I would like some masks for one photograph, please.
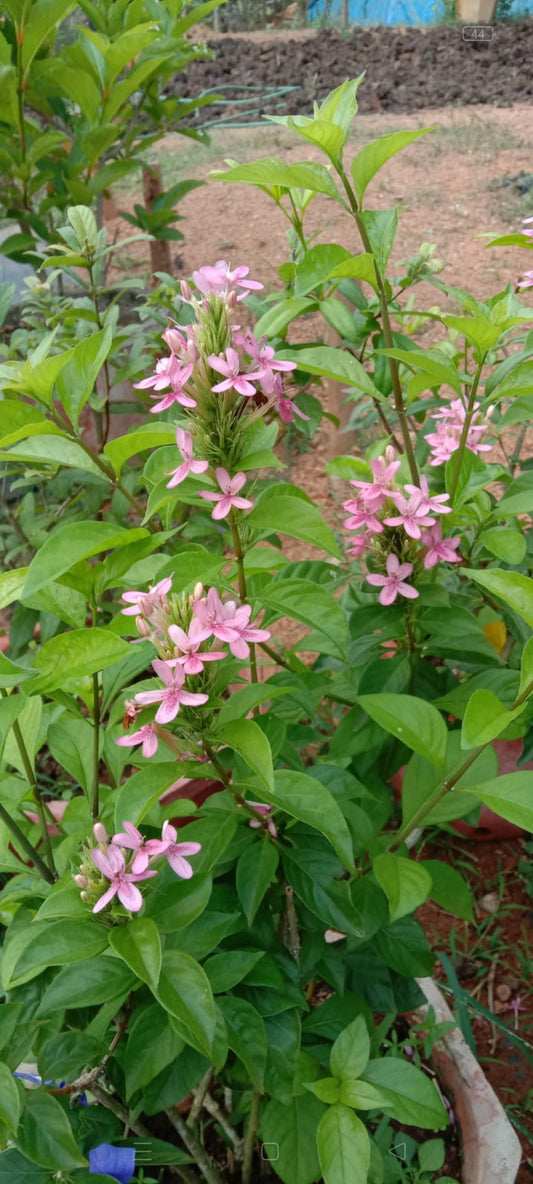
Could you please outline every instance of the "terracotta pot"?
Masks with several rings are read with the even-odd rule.
[[[520,1142],[499,1101],[459,1029],[455,1027],[433,1046],[430,1062],[445,1095],[452,1103],[460,1127],[464,1159],[461,1177],[462,1184],[514,1184],[522,1158]],[[417,1014],[417,1022],[423,1020],[429,1006],[434,1009],[436,1022],[451,1022],[454,1018],[441,992],[431,978],[417,980],[428,1002]]]

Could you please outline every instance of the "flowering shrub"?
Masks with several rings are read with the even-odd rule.
[[[0,794],[3,947],[0,1037],[0,1166],[15,1184],[26,1180],[130,1179],[139,1145],[150,1163],[170,1166],[187,1183],[258,1179],[260,1157],[283,1184],[371,1184],[382,1179],[394,1122],[431,1131],[446,1130],[451,1110],[431,1076],[388,1035],[395,1016],[424,1002],[417,979],[431,973],[434,958],[414,911],[429,897],[467,921],[473,905],[458,870],[409,855],[421,827],[477,813],[482,802],[523,826],[533,827],[529,773],[497,774],[496,737],[529,739],[533,666],[529,469],[517,474],[531,400],[531,315],[511,288],[481,303],[443,283],[427,249],[391,280],[386,274],[398,213],[364,208],[365,189],[387,159],[422,133],[394,133],[360,149],[347,175],[343,157],[360,79],[335,90],[310,120],[288,119],[290,128],[326,153],[328,165],[267,160],[230,168],[223,179],[258,184],[289,214],[301,248],[284,269],[282,298],[264,298],[245,266],[202,266],[181,289],[159,359],[139,361],[133,377],[146,402],[147,423],[94,451],[79,419],[106,356],[90,345],[51,354],[48,340],[26,360],[1,367],[8,431],[1,442],[5,464],[15,471],[79,469],[98,490],[98,517],[73,516],[52,525],[28,566],[0,576],[0,597],[34,614],[23,644],[0,656],[2,763]],[[339,505],[327,517],[306,493],[276,476],[278,430],[310,406],[301,392],[314,376],[340,380],[357,404],[368,401],[382,427],[365,456],[340,456],[328,468],[345,486],[346,542]],[[463,305],[461,315],[432,311],[443,340],[425,351],[394,326],[404,316],[401,294],[424,279]],[[304,214],[317,191],[340,203],[362,234],[362,254],[306,240]],[[92,268],[106,247],[84,210],[72,209],[64,235],[63,266]],[[285,343],[290,321],[311,310],[337,325],[343,344]],[[293,562],[284,554],[280,535],[303,541],[315,557]],[[390,778],[404,767],[400,824],[396,825]],[[64,773],[52,800],[43,771],[50,756]],[[249,294],[265,308],[252,333],[243,301]],[[311,631],[283,646],[282,617]],[[504,464],[508,437],[518,423],[514,457]],[[37,1062],[29,1083],[18,1068],[28,1060]],[[532,249],[529,232],[516,236],[517,246]]]

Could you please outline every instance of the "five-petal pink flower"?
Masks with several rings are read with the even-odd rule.
[[[249,642],[256,643],[268,640],[272,634],[267,630],[250,626],[249,621],[252,609],[250,605],[241,605],[236,610],[234,615],[228,622],[237,635],[235,639],[229,642],[230,649],[233,655],[239,659],[245,659],[249,657],[250,651]]]
[[[162,597],[166,595],[170,590],[172,585],[172,581],[171,577],[167,577],[149,588],[148,592],[127,591],[122,594],[122,600],[132,606],[121,610],[123,615],[131,615],[136,616],[141,614],[148,618],[153,614],[154,610],[161,605]]]
[[[404,582],[411,574],[414,566],[410,563],[400,564],[398,557],[393,552],[387,556],[386,563],[387,575],[369,574],[366,578],[368,583],[382,589],[379,596],[380,604],[385,605],[393,604],[398,594],[412,600],[419,596],[419,592],[410,585]]]
[[[192,273],[192,279],[197,289],[205,296],[212,294],[219,295],[227,295],[230,290],[236,286],[245,290],[237,295],[237,300],[243,300],[251,290],[261,290],[264,286],[257,281],[247,279],[249,268],[242,265],[231,270],[229,264],[225,261],[219,259],[214,266],[206,265]]]
[[[156,856],[166,853],[167,845],[164,841],[156,839],[146,839],[138,829],[131,822],[123,821],[124,832],[119,832],[113,836],[112,843],[117,846],[135,851],[130,870],[134,873],[141,873],[146,870],[151,856]]]
[[[455,536],[443,539],[441,522],[434,524],[430,529],[423,532],[420,540],[427,548],[427,552],[424,558],[424,568],[428,569],[432,568],[441,560],[445,562],[455,563],[460,562],[460,557],[454,553],[461,543],[460,536]]]
[[[192,706],[199,706],[208,702],[208,695],[203,693],[193,693],[183,688],[185,680],[185,673],[182,666],[177,665],[173,668],[166,662],[156,658],[151,664],[155,672],[166,685],[161,689],[138,692],[134,699],[143,706],[155,703],[161,703],[154,720],[158,723],[165,724],[170,722],[177,716],[181,705]]]
[[[171,868],[180,878],[189,879],[193,876],[193,868],[185,857],[197,854],[201,849],[201,844],[194,842],[177,843],[177,830],[169,821],[165,821],[162,828],[162,839],[165,850],[162,852],[166,857]]]
[[[136,886],[136,882],[150,878],[158,873],[154,870],[145,870],[138,872],[127,872],[123,852],[111,843],[105,852],[99,847],[91,850],[91,858],[98,870],[111,881],[110,886],[99,899],[93,909],[93,913],[99,912],[117,895],[120,902],[129,912],[136,912],[142,907],[143,899],[140,891]]]
[[[211,368],[224,376],[222,380],[210,388],[217,393],[234,389],[239,394],[244,397],[250,397],[256,395],[256,388],[252,385],[252,380],[260,380],[263,372],[259,370],[244,374],[240,372],[240,360],[237,351],[232,347],[228,347],[223,355],[209,355],[207,360]]]
[[[273,820],[270,816],[274,808],[274,806],[251,801],[248,804],[254,808],[257,813],[267,819],[267,828],[273,838],[277,838],[277,829]],[[248,825],[252,828],[257,829],[261,827],[261,822],[257,819],[251,819]]]
[[[170,661],[181,664],[186,674],[191,675],[201,673],[204,669],[204,663],[224,659],[227,655],[222,651],[200,651],[199,648],[203,641],[211,636],[211,630],[203,626],[198,618],[194,617],[189,626],[188,635],[182,628],[175,624],[171,625],[168,630],[169,637],[184,655]]]
[[[142,753],[143,757],[148,758],[152,757],[157,752],[158,746],[158,739],[154,723],[148,723],[143,725],[136,731],[132,733],[128,733],[116,739],[116,744],[120,746],[134,746],[138,744],[142,744]]]
[[[167,475],[171,476],[171,480],[167,484],[167,488],[173,488],[185,480],[189,473],[198,474],[204,473],[209,467],[208,461],[193,458],[193,445],[191,433],[178,426],[176,429],[176,443],[184,461],[180,466]]]
[[[231,477],[225,468],[217,467],[215,473],[217,481],[222,492],[200,491],[199,496],[206,500],[216,503],[212,513],[212,518],[218,520],[226,517],[233,507],[244,510],[253,509],[253,502],[238,495],[246,483],[246,473],[240,472]]]

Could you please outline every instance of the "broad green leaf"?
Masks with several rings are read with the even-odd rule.
[[[461,747],[465,750],[481,746],[500,736],[512,721],[522,714],[526,707],[526,703],[511,711],[506,710],[496,695],[490,690],[478,689],[472,695],[467,705],[462,725],[461,736]]]
[[[36,922],[17,932],[5,947],[2,962],[2,983],[6,991],[21,983],[32,979],[48,966],[61,966],[67,963],[80,962],[93,957],[107,946],[106,928],[88,920],[74,925],[68,920]]]
[[[9,1043],[18,1023],[22,1021],[22,1014],[24,1006],[22,1003],[3,1003],[0,1009],[0,1051],[3,1051]]]
[[[317,346],[300,349],[287,348],[277,351],[279,357],[294,361],[298,364],[298,369],[343,383],[348,387],[354,388],[371,396],[381,399],[381,394],[360,362],[349,353],[341,348],[326,346]]]
[[[248,950],[226,950],[222,953],[210,957],[204,964],[204,968],[208,976],[214,994],[219,994],[231,991],[233,987],[242,981],[264,955],[263,950],[246,949]]]
[[[0,575],[0,609],[5,608],[20,598],[27,578],[28,568],[21,568],[5,572]]]
[[[47,1016],[55,1011],[68,1009],[74,1004],[77,1008],[90,1007],[107,1002],[121,995],[125,998],[136,984],[136,976],[122,960],[114,956],[101,954],[76,965],[66,965],[57,975],[45,992],[39,1008],[39,1015]],[[70,929],[76,929],[78,925],[73,926],[70,922]],[[102,928],[102,933],[106,938],[106,930]],[[51,925],[48,921],[47,926],[50,933]]]
[[[436,708],[426,701],[411,695],[387,694],[380,694],[359,696],[357,701],[364,711],[385,730],[396,737],[414,751],[439,768],[444,768],[447,742],[447,730],[445,722]]]
[[[472,894],[467,883],[456,869],[439,860],[422,860],[419,865],[429,872],[432,883],[430,895],[430,899],[447,911],[463,920],[473,922],[474,918],[472,902]]]
[[[495,813],[527,831],[533,831],[533,805],[532,784],[533,780],[531,771],[524,770],[500,776],[494,779],[464,789],[464,793],[473,795],[484,803]]]
[[[172,933],[192,923],[205,909],[210,899],[212,888],[211,876],[196,874],[189,880],[178,879],[173,872],[171,880],[168,872],[165,868],[158,876],[157,882],[147,899],[145,905],[146,916],[154,919],[160,934]]]
[[[334,596],[328,589],[310,580],[289,578],[281,580],[274,580],[262,590],[261,599],[264,605],[281,616],[285,616],[298,620],[323,636],[328,648],[324,651],[341,660],[346,660],[348,640],[346,617]]]
[[[3,712],[10,712],[14,710],[14,704],[16,700],[22,701],[23,706],[21,711],[16,710],[17,720],[23,736],[27,755],[35,773],[35,757],[42,743],[41,726],[43,710],[42,699],[37,697],[27,698],[24,702],[24,695],[20,692],[4,700],[0,706],[0,720]],[[17,739],[12,730],[8,734],[3,755],[5,765],[12,765],[26,778],[25,762],[22,758]]]
[[[225,171],[213,170],[209,175],[220,181],[234,183],[248,183],[264,187],[297,188],[322,193],[339,200],[339,193],[328,169],[322,165],[309,162],[294,163],[288,164],[279,158],[263,158],[248,164],[232,166]]]
[[[372,179],[388,160],[421,136],[434,130],[434,125],[431,127],[408,131],[401,131],[382,136],[362,148],[352,163],[351,172],[355,190],[359,200],[361,203],[367,187]]]
[[[333,1104],[339,1101],[340,1091],[340,1081],[335,1077],[321,1079],[315,1082],[307,1083],[305,1087],[318,1098],[322,1101],[328,1104]]]
[[[309,313],[317,307],[314,299],[305,297],[296,299],[291,296],[286,297],[282,298],[271,308],[261,316],[254,327],[254,331],[258,336],[265,335],[272,337],[281,335],[291,322],[305,313]]]
[[[346,868],[353,869],[353,847],[346,821],[335,799],[325,786],[305,773],[288,770],[277,770],[274,774],[274,789],[264,794],[267,801],[278,806],[291,816],[318,830],[332,845]]]
[[[34,668],[38,673],[38,677],[28,684],[28,693],[33,694],[47,693],[64,685],[66,680],[85,677],[103,669],[126,656],[129,651],[128,643],[111,631],[96,627],[70,631],[56,636],[42,646],[34,660]]]
[[[229,746],[243,759],[261,783],[261,788],[273,792],[273,775],[272,756],[269,742],[264,732],[254,721],[245,719],[226,721],[216,732],[217,740]]]
[[[60,467],[65,466],[86,471],[102,479],[106,479],[97,465],[81,446],[67,436],[47,433],[43,435],[35,435],[5,450],[4,455],[6,459],[24,461]]]
[[[434,1081],[414,1066],[397,1057],[386,1057],[369,1061],[362,1079],[378,1088],[386,1100],[381,1103],[383,1110],[401,1123],[433,1130],[445,1129],[449,1124],[448,1115]]]
[[[34,676],[35,672],[28,668],[12,661],[0,651],[0,688],[4,689],[11,688]]]
[[[330,1066],[332,1074],[340,1080],[358,1078],[363,1072],[368,1061],[370,1053],[370,1041],[364,1016],[358,1016],[336,1039],[330,1052]]]
[[[369,245],[376,262],[377,267],[383,276],[386,272],[388,261],[394,244],[398,223],[399,212],[397,208],[390,210],[363,210],[361,216],[369,241]]]
[[[267,684],[248,684],[232,692],[230,697],[223,704],[217,715],[217,723],[224,723],[246,717],[256,706],[267,701],[289,693],[294,688],[278,687]],[[1,664],[0,666],[0,681],[1,679]]]
[[[125,530],[110,523],[90,521],[69,523],[58,528],[45,542],[40,548],[28,569],[22,594],[30,596],[51,581],[55,580],[83,560],[131,543],[140,538],[149,538],[149,532],[141,528]]]
[[[250,525],[260,531],[281,533],[304,541],[339,558],[341,553],[332,530],[325,522],[319,509],[305,500],[296,496],[275,493],[275,489],[269,489],[257,499],[256,505],[247,518]]]
[[[177,1022],[176,1031],[188,1042],[211,1059],[216,1025],[216,1011],[212,993],[208,978],[201,966],[187,953],[177,950],[166,950],[163,956],[162,968],[157,989],[154,993],[159,1003]]]
[[[320,1165],[317,1152],[316,1137],[318,1124],[325,1109],[324,1104],[307,1092],[301,1095],[293,1097],[286,1104],[272,1099],[261,1109],[260,1132],[265,1156],[270,1154],[275,1164],[276,1173],[285,1184],[315,1184],[320,1175]]]
[[[519,573],[493,569],[476,570],[470,569],[464,569],[463,574],[469,577],[488,591],[502,600],[526,622],[533,629],[533,580]]]
[[[354,79],[348,79],[329,93],[315,111],[315,117],[328,120],[340,127],[347,137],[354,117],[358,109],[357,94],[359,86],[366,76],[364,72]]]
[[[533,638],[530,638],[525,645],[522,653],[519,692],[520,696],[530,687],[533,692]]]
[[[506,527],[496,527],[485,531],[478,537],[483,546],[499,559],[511,565],[517,565],[523,562],[526,552],[526,539],[524,534]]]
[[[383,1096],[380,1090],[358,1078],[354,1080],[348,1078],[342,1081],[339,1093],[339,1100],[344,1104],[358,1110],[363,1110],[382,1109]]]
[[[17,1149],[39,1166],[47,1168],[55,1172],[62,1169],[69,1170],[79,1167],[87,1166],[88,1161],[81,1153],[75,1141],[71,1125],[65,1112],[58,1101],[44,1090],[27,1090],[24,1110],[15,1142]]]
[[[122,469],[127,460],[145,450],[151,450],[162,445],[167,445],[175,443],[175,427],[171,424],[154,422],[144,425],[132,432],[111,441],[105,445],[104,452],[110,460],[117,477],[121,474]]]
[[[352,258],[348,250],[336,243],[324,243],[315,245],[308,250],[296,268],[294,280],[294,292],[296,297],[305,296],[316,287],[321,285],[327,281],[338,265]]]
[[[51,753],[54,758],[81,786],[87,792],[91,784],[94,771],[93,754],[94,728],[86,719],[64,717],[59,721],[52,724],[48,730],[47,741]]]
[[[168,1016],[158,1004],[154,1003],[135,1011],[129,1025],[124,1064],[126,1079],[126,1094],[127,1100],[138,1090],[150,1082],[174,1060],[183,1049],[184,1045],[172,1028]]]
[[[261,1093],[264,1089],[264,1076],[268,1052],[266,1032],[263,1019],[257,1010],[248,1001],[236,996],[223,996],[217,1000],[226,1024],[228,1044],[243,1063],[253,1084]]]
[[[317,1143],[324,1184],[366,1184],[370,1162],[370,1142],[368,1132],[360,1119],[354,1114],[353,1110],[341,1103],[336,1103],[327,1110],[320,1121],[317,1133]]]
[[[65,18],[74,6],[71,0],[36,0],[26,12],[26,18],[23,23],[24,33],[21,50],[22,66],[26,74],[30,64],[41,45],[52,32],[57,24]]]
[[[0,1154],[0,1184],[50,1184],[50,1172],[33,1165],[26,1157],[21,1155],[15,1148],[9,1148]],[[102,1184],[95,1178],[92,1184]],[[104,1184],[113,1184],[110,1180]]]
[[[470,812],[475,806],[464,791],[480,781],[489,779],[496,775],[498,764],[496,753],[491,745],[483,750],[474,763],[459,780],[453,790],[446,794],[425,817],[425,825],[435,825],[455,820]],[[444,773],[415,753],[408,764],[403,781],[402,790],[402,816],[404,823],[409,821],[419,808],[442,783]],[[449,733],[444,774],[448,780],[455,777],[465,758],[460,744],[461,736],[459,731],[455,730]]]
[[[247,920],[249,926],[251,926],[258,909],[269,886],[274,879],[279,859],[279,851],[266,835],[259,843],[254,843],[241,854],[237,863],[236,876],[236,885],[238,898]]]
[[[377,355],[394,358],[405,364],[408,368],[422,371],[427,377],[425,387],[432,388],[445,384],[449,385],[460,394],[461,390],[461,384],[456,370],[444,361],[444,356],[438,357],[433,354],[416,349],[411,350],[391,348],[392,349],[380,349],[376,351]]]
[[[154,989],[157,988],[161,966],[162,953],[158,927],[149,917],[137,917],[125,925],[115,927],[110,931],[109,940],[111,947],[140,979]]]
[[[38,1060],[38,1070],[43,1080],[55,1079],[59,1081],[67,1079],[88,1066],[98,1064],[106,1050],[106,1045],[89,1034],[82,1031],[63,1031],[49,1038],[39,1051]]]
[[[340,162],[346,138],[346,134],[340,126],[328,119],[317,116],[311,119],[305,116],[289,116],[286,120],[288,127],[305,140],[321,149],[330,159],[333,163]],[[270,117],[276,122],[278,117]]]
[[[59,374],[56,383],[58,392],[64,407],[72,423],[77,428],[81,412],[95,388],[97,379],[111,348],[113,335],[109,325],[105,328],[83,339],[72,349],[70,358]]]
[[[0,1062],[0,1122],[4,1123],[13,1133],[16,1133],[22,1107],[22,1102],[17,1085],[11,1071],[5,1063]]]
[[[176,762],[166,761],[152,764],[131,776],[117,791],[115,804],[114,823],[115,831],[121,831],[125,820],[130,821],[137,827],[154,804],[158,802],[160,797],[176,780]]]
[[[372,945],[379,956],[379,960],[402,976],[413,977],[422,977],[431,974],[435,960],[424,932],[419,924],[411,917],[405,917],[386,928],[381,928],[372,939]]]
[[[388,898],[391,923],[414,911],[427,899],[431,892],[431,875],[417,862],[390,854],[384,853],[374,857],[373,870],[378,882]]]

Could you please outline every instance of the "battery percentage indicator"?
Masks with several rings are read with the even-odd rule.
[[[471,26],[463,26],[462,31],[462,40],[468,42],[487,42],[493,40],[494,28],[491,26],[477,25]]]

